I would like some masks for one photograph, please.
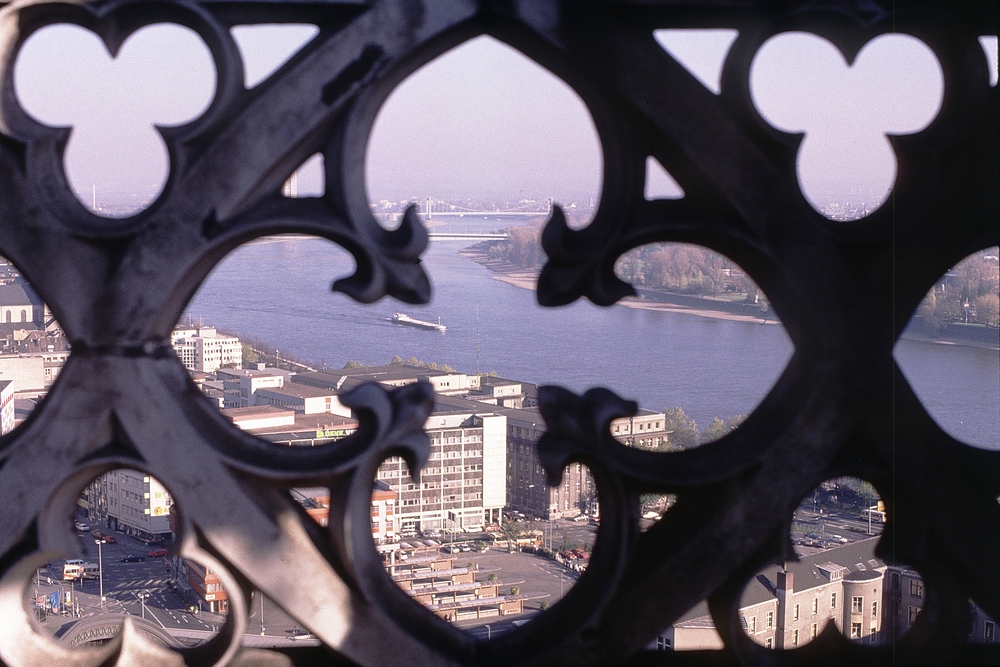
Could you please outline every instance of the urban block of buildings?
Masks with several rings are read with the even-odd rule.
[[[878,645],[905,634],[916,620],[925,603],[922,580],[916,571],[903,565],[888,564],[873,553],[880,537],[872,537],[766,568],[750,581],[742,596],[739,615],[742,628],[753,641],[769,649],[788,650],[803,646],[821,634],[830,623],[844,636],[858,643]],[[709,650],[722,648],[723,642],[714,625],[706,602],[701,602],[657,637],[649,646],[659,650]],[[973,620],[969,638],[971,642],[997,642],[995,622],[972,604]]]
[[[169,492],[159,481],[142,471],[126,469],[118,469],[99,476],[85,488],[78,501],[80,516],[86,516],[92,526],[114,530],[149,543],[161,541],[169,537],[171,530],[171,510],[173,502]]]

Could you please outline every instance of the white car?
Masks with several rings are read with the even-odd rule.
[[[82,532],[86,532],[90,530],[89,524],[75,520],[74,524],[74,528],[78,531]]]

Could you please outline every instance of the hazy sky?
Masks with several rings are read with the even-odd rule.
[[[553,75],[509,47],[485,36],[465,43],[417,71],[394,91],[378,116],[369,145],[367,180],[371,200],[429,196],[554,197],[561,202],[599,193],[602,166],[598,141],[588,112],[574,92]],[[94,34],[72,26],[47,27],[27,40],[15,67],[15,88],[25,109],[43,123],[75,127],[67,151],[67,173],[74,188],[88,204],[93,184],[100,193],[139,192],[155,197],[166,173],[166,153],[150,123],[180,124],[200,115],[215,91],[215,73],[206,47],[192,31],[171,24],[141,29],[128,40],[114,61]],[[914,38],[885,34],[866,45],[850,68],[832,45],[815,35],[791,33],[772,38],[755,57],[750,84],[762,116],[781,130],[806,132],[798,167],[801,187],[814,205],[821,204],[826,190],[885,192],[893,182],[896,161],[884,133],[914,133],[927,125],[939,110],[942,87],[940,67],[930,49]],[[245,58],[247,85],[255,85],[317,32],[314,26],[241,27],[233,30]],[[735,35],[732,31],[657,31],[656,39],[715,93],[722,61]],[[650,180],[646,196],[683,196],[665,177]],[[300,176],[300,193],[320,189],[318,167]],[[996,84],[996,37],[982,40],[991,60],[992,84]]]

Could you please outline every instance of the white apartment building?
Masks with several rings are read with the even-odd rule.
[[[430,457],[420,476],[419,484],[413,480],[403,459],[398,456],[390,457],[378,469],[378,479],[398,494],[396,512],[402,534],[415,530],[441,529],[446,531],[481,528],[484,524],[499,522],[502,509],[506,502],[506,416],[490,413],[476,413],[474,404],[464,401],[465,406],[454,406],[438,396],[438,409],[428,419],[425,425],[431,444]]]
[[[221,368],[242,368],[242,347],[238,338],[219,334],[214,327],[177,328],[172,332],[171,339],[173,348],[185,367],[191,370],[212,373]]]

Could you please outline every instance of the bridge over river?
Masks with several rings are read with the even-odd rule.
[[[445,241],[473,241],[496,240],[505,240],[510,238],[509,234],[502,232],[478,233],[460,233],[438,232],[430,232],[429,235],[430,240]]]

